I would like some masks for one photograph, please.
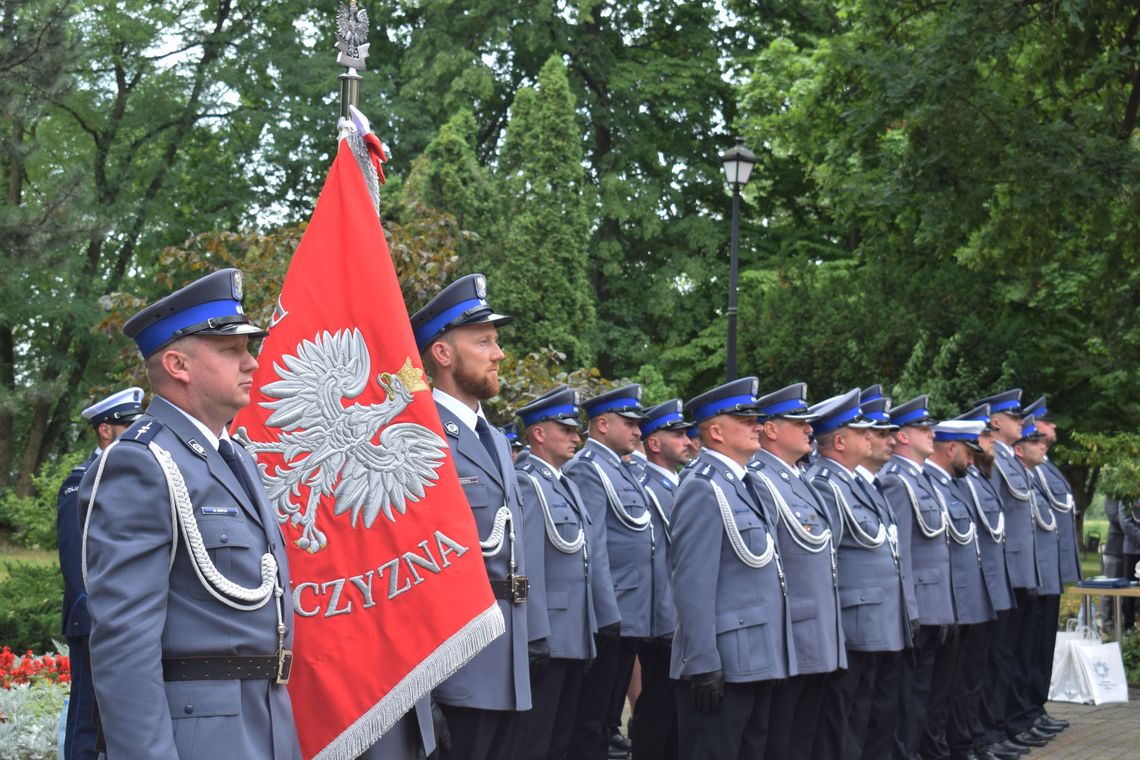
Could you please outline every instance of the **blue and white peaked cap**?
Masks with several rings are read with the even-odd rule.
[[[516,414],[522,422],[525,429],[544,421],[554,421],[580,429],[580,396],[578,391],[566,385],[561,385],[517,410]]]
[[[134,339],[144,359],[178,339],[191,335],[244,335],[255,337],[268,335],[265,330],[251,323],[242,306],[243,296],[242,272],[230,267],[202,277],[141,310],[128,320],[123,327],[124,335]]]
[[[837,395],[816,404],[809,409],[809,413],[815,418],[812,423],[813,432],[817,435],[827,434],[844,427],[850,427],[856,429],[867,429],[874,425],[873,421],[865,419],[860,406],[860,388],[854,388],[843,394]]]
[[[939,422],[934,427],[935,442],[961,442],[977,444],[979,437],[986,427],[985,422],[953,419]]]
[[[765,419],[782,418],[797,420],[810,421],[814,419],[814,415],[809,411],[809,406],[807,402],[807,384],[801,382],[792,384],[761,397],[758,402],[760,409],[760,416]]]
[[[592,419],[602,414],[611,412],[627,418],[639,420],[644,419],[644,411],[641,406],[641,400],[642,390],[640,384],[630,384],[598,395],[593,397],[582,404],[588,418]]]
[[[691,414],[698,425],[704,421],[723,414],[738,416],[757,417],[760,412],[757,396],[759,385],[757,377],[744,377],[718,386],[691,399],[685,405],[684,409]]]
[[[640,424],[642,439],[659,430],[686,430],[693,427],[692,423],[686,422],[683,415],[683,402],[679,399],[672,399],[668,401],[645,410],[645,418]]]
[[[89,422],[94,428],[105,422],[115,424],[126,425],[132,422],[143,413],[142,401],[144,393],[143,389],[136,387],[131,387],[112,394],[89,406],[81,412],[81,417]]]
[[[998,413],[1004,413],[1016,417],[1022,417],[1023,413],[1020,400],[1022,392],[1020,388],[1015,388],[978,400],[975,405],[989,404],[991,416]]]
[[[994,430],[996,429],[991,422],[990,417],[990,407],[988,403],[983,403],[976,406],[972,409],[954,418],[955,420],[983,422],[986,430]]]
[[[901,427],[909,426],[922,427],[928,427],[933,425],[937,422],[930,414],[927,407],[928,403],[928,395],[924,394],[916,397],[902,404],[891,408],[889,414],[892,424]]]
[[[487,282],[484,274],[471,274],[458,279],[446,287],[419,310],[412,315],[410,320],[418,350],[422,353],[447,330],[463,326],[480,324],[503,325],[510,323],[513,317],[496,313],[487,300]]]

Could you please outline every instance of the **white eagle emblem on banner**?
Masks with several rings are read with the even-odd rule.
[[[255,453],[268,452],[281,454],[285,462],[270,473],[266,464],[258,464],[270,502],[275,506],[279,523],[289,522],[303,530],[297,547],[313,554],[326,547],[327,537],[317,526],[320,499],[331,494],[335,500],[334,515],[350,512],[353,527],[361,517],[365,528],[370,528],[381,512],[394,522],[396,513],[405,514],[409,502],[419,501],[438,477],[437,471],[446,457],[446,442],[428,428],[414,423],[391,424],[411,403],[415,392],[428,390],[421,371],[413,367],[409,358],[397,373],[381,372],[375,379],[387,396],[381,404],[343,406],[342,400],[356,398],[369,386],[371,365],[367,343],[358,329],[325,332],[298,345],[294,355],[285,355],[273,366],[279,379],[261,388],[264,394],[277,400],[260,404],[272,411],[265,426],[280,429],[276,442],[249,442],[248,449]],[[243,428],[238,436],[247,439]]]

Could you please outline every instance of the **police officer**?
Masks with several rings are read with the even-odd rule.
[[[774,682],[797,672],[785,575],[775,537],[777,516],[761,506],[754,475],[750,475],[746,465],[760,447],[756,378],[747,377],[724,384],[690,400],[686,406],[699,427],[703,448],[693,469],[679,486],[673,512],[670,557],[678,621],[672,650],[671,675],[675,680],[681,758],[763,759],[765,752]]]
[[[654,627],[658,635],[638,644],[637,655],[641,671],[642,689],[634,708],[630,724],[633,760],[653,760],[677,757],[676,716],[675,695],[668,677],[672,638],[676,623],[675,607],[671,589],[668,547],[670,540],[670,522],[676,490],[679,484],[678,470],[689,462],[692,456],[687,432],[694,427],[684,419],[682,401],[672,399],[647,410],[640,426],[646,461],[641,480],[652,507],[651,516],[654,529],[663,539],[663,550],[656,553],[654,578],[663,581],[653,587],[655,596],[654,613],[659,617]]]
[[[1032,677],[1026,670],[1026,662],[1022,655],[1025,637],[1032,637],[1032,628],[1039,617],[1037,591],[1038,583],[1034,528],[1031,504],[1032,485],[1029,474],[1015,455],[1013,446],[1022,436],[1021,388],[1013,388],[979,400],[976,405],[988,404],[993,437],[994,464],[990,478],[1001,499],[1005,530],[1007,567],[1015,598],[1007,626],[1002,636],[994,641],[994,656],[998,673],[997,684],[1003,688],[1004,696],[995,696],[995,701],[1003,702],[1001,726],[992,734],[994,748],[1007,753],[1044,745],[1048,739],[1011,728],[1013,719],[1027,711],[1025,690],[1020,687]]]
[[[64,581],[62,632],[68,640],[71,682],[65,731],[64,759],[97,758],[96,741],[98,729],[94,719],[95,696],[92,681],[88,645],[91,624],[83,581],[81,560],[82,534],[79,518],[77,495],[82,477],[105,448],[120,437],[130,424],[142,414],[143,389],[134,387],[111,394],[83,410],[80,416],[92,426],[96,436],[96,449],[85,461],[75,467],[61,485],[57,499],[57,538],[60,566]]]
[[[924,462],[934,449],[933,421],[927,409],[927,397],[923,395],[891,408],[890,419],[899,429],[895,432],[896,446],[890,461],[876,476],[898,524],[898,536],[905,574],[913,581],[912,604],[907,606],[917,610],[918,627],[913,631],[913,657],[903,659],[902,688],[896,738],[896,757],[910,759],[918,756],[928,705],[944,704],[948,683],[933,680],[938,651],[952,638],[955,619],[946,513],[922,468]]]
[[[504,355],[499,346],[497,328],[510,322],[512,317],[497,314],[488,303],[485,276],[473,273],[450,284],[411,317],[411,326],[425,366],[432,379],[434,397],[458,475],[482,541],[490,540],[497,517],[506,528],[497,547],[483,546],[484,559],[493,590],[506,623],[506,632],[433,691],[446,720],[451,747],[441,746],[441,758],[509,758],[519,711],[531,709],[529,624],[532,632],[542,636],[549,632],[545,603],[538,594],[530,595],[524,545],[527,530],[509,446],[504,436],[487,421],[480,403],[499,393],[498,367]],[[541,661],[543,648],[538,644],[532,656]]]
[[[654,628],[660,623],[653,589],[665,582],[656,563],[656,551],[665,551],[665,539],[653,525],[649,498],[634,471],[622,461],[633,452],[641,436],[639,422],[645,418],[640,403],[641,387],[633,383],[596,396],[583,403],[589,422],[589,439],[563,471],[578,486],[587,509],[595,523],[604,523],[610,572],[620,613],[620,643],[600,647],[595,664],[587,674],[581,695],[572,744],[572,755],[597,760],[607,755],[610,740],[617,732],[634,665],[638,640],[665,634]]]
[[[521,760],[563,760],[567,755],[585,667],[596,655],[594,636],[597,630],[592,582],[596,576],[591,521],[575,485],[562,474],[561,467],[571,459],[579,442],[579,392],[562,385],[516,411],[526,431],[530,446],[529,456],[516,466],[525,510],[541,516],[544,528],[543,539],[547,611],[550,622],[550,664],[544,671],[532,672],[532,710],[521,714],[514,758]]]
[[[882,760],[891,756],[897,718],[899,683],[901,672],[900,653],[910,643],[909,617],[906,607],[906,589],[897,542],[897,529],[890,509],[873,484],[855,471],[864,466],[877,471],[882,463],[875,458],[876,441],[894,440],[882,397],[859,405],[857,397],[850,393],[814,407],[820,457],[808,474],[827,511],[835,535],[839,536],[837,567],[847,663],[847,668],[834,674],[825,695],[812,756],[821,760],[872,758]],[[887,434],[883,439],[876,430],[858,428],[864,409],[872,416],[866,419]]]
[[[1023,417],[1021,439],[1014,444],[1015,454],[1027,473],[1031,484],[1030,510],[1033,523],[1038,585],[1036,602],[1027,615],[1021,638],[1020,658],[1026,679],[1019,687],[1019,711],[1011,716],[1009,730],[1017,736],[1026,734],[1047,741],[1053,738],[1063,727],[1050,725],[1045,719],[1044,705],[1047,699],[1057,630],[1060,595],[1062,591],[1058,534],[1058,514],[1050,507],[1048,490],[1045,483],[1031,474],[1043,463],[1047,448],[1044,435],[1037,430],[1034,416]]]
[[[1001,640],[1008,625],[1013,604],[1013,594],[1005,559],[1005,526],[1000,497],[989,478],[993,463],[993,432],[989,427],[989,406],[984,404],[957,417],[956,421],[972,423],[972,427],[963,429],[962,440],[971,454],[966,476],[953,479],[961,500],[971,510],[975,523],[984,581],[996,616],[993,622],[976,626],[980,633],[970,650],[964,645],[960,648],[972,656],[962,658],[961,680],[964,686],[954,695],[948,729],[952,749],[961,752],[966,747],[983,759],[989,753],[999,758],[1018,757],[1019,753],[997,746],[1008,738],[994,730],[1003,724],[1004,695],[998,681],[1000,665],[995,656],[995,642]],[[994,697],[999,694],[1003,697],[1000,706],[995,703]]]
[[[500,430],[510,445],[512,460],[516,460],[525,447],[523,442],[519,438],[517,425],[512,422],[499,427]]]
[[[766,754],[771,757],[810,758],[816,733],[804,728],[819,723],[822,700],[831,672],[847,666],[840,612],[836,551],[839,530],[796,462],[811,452],[814,414],[807,407],[805,383],[796,383],[759,398],[762,423],[759,449],[748,466],[763,487],[757,489],[762,507],[775,518],[776,535],[786,575],[798,672],[774,689]],[[858,408],[858,389],[843,397],[850,418],[829,417],[816,428],[816,439],[830,437],[842,425],[863,426]],[[824,722],[838,726],[843,714],[825,716]],[[856,435],[865,440],[866,432],[861,428]]]
[[[92,624],[90,643],[93,676],[108,757],[183,757],[300,758],[300,754],[286,682],[291,661],[293,618],[287,560],[276,516],[261,489],[252,458],[229,440],[226,425],[248,401],[256,361],[247,350],[248,339],[266,334],[243,313],[241,273],[229,268],[206,276],[141,310],[123,326],[143,355],[154,398],[146,410],[85,474],[79,490],[79,505],[87,514],[85,578]],[[186,497],[174,496],[169,483],[184,480]]]
[[[934,450],[924,463],[924,469],[947,515],[946,529],[949,540],[954,599],[957,616],[957,638],[951,637],[940,650],[935,664],[934,681],[947,680],[949,684],[946,702],[928,706],[923,756],[965,760],[974,750],[974,734],[969,725],[971,715],[975,714],[981,686],[982,669],[976,665],[984,662],[984,653],[989,640],[990,624],[996,616],[983,572],[979,532],[971,502],[965,499],[957,483],[967,475],[971,457],[968,441],[975,441],[984,424],[958,420],[946,420],[934,426]]]

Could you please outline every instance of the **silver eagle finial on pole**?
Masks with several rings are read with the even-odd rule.
[[[338,6],[336,21],[336,47],[338,51],[337,64],[347,69],[338,78],[341,85],[341,117],[349,118],[349,106],[356,106],[358,102],[361,77],[357,72],[366,70],[366,60],[368,53],[368,14],[364,9],[358,8],[356,0],[351,0],[346,4],[342,2]]]

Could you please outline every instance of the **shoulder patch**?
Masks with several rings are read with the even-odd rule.
[[[144,445],[148,445],[163,427],[162,423],[153,417],[144,415],[127,429],[120,438],[119,441],[138,443]]]
[[[453,421],[449,421],[444,424],[445,432],[449,435],[453,437],[459,437],[459,428],[458,424]]]
[[[712,465],[707,463],[695,470],[696,475],[710,481],[713,477],[714,469]]]
[[[517,465],[516,469],[529,473],[533,472],[535,468],[534,467],[533,463],[527,462],[520,465]]]
[[[591,450],[585,448],[580,451],[579,456],[583,459],[590,461],[594,458],[594,452]]]

